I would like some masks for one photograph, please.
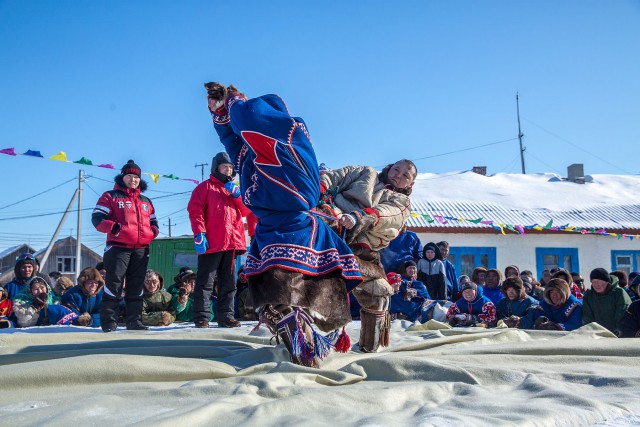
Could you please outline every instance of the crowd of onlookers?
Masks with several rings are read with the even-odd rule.
[[[100,307],[103,299],[106,270],[103,263],[98,263],[95,267],[85,268],[79,274],[76,285],[68,278],[56,272],[47,275],[40,272],[38,260],[31,254],[25,253],[18,257],[14,270],[14,279],[0,288],[0,328],[58,325],[71,325],[100,328]],[[175,322],[193,322],[193,293],[195,285],[196,273],[188,267],[182,267],[174,279],[174,283],[166,287],[163,276],[155,270],[147,270],[144,281],[142,323],[147,326],[168,326]],[[238,274],[236,300],[236,316],[245,320],[256,320],[255,311],[246,304],[248,291],[247,280],[241,269]],[[217,298],[215,292],[210,301],[210,321],[215,319]],[[125,325],[125,304],[121,303],[119,325]]]
[[[473,326],[494,327],[499,324],[519,329],[573,330],[590,323],[596,322],[620,337],[640,337],[640,275],[636,272],[613,271],[609,272],[603,268],[597,268],[589,273],[590,289],[586,287],[584,278],[577,272],[570,272],[561,268],[545,269],[538,281],[530,270],[522,270],[516,265],[507,266],[503,272],[495,268],[476,267],[470,276],[457,274],[454,265],[448,260],[449,242],[428,243],[423,247],[417,235],[404,229],[399,236],[386,248],[381,251],[381,257],[388,281],[396,293],[391,297],[390,312],[392,318],[425,322],[431,319],[444,321],[453,326]],[[357,302],[352,298],[352,317],[357,316]]]
[[[589,273],[590,288],[586,288],[584,278],[578,273],[559,268],[545,270],[538,281],[530,270],[521,270],[515,265],[507,266],[503,272],[494,268],[476,267],[470,276],[457,274],[453,265],[448,259],[449,247],[448,242],[428,243],[423,247],[414,232],[405,231],[380,255],[389,281],[395,292],[390,301],[389,308],[392,319],[426,322],[431,319],[440,320],[454,326],[472,326],[495,327],[501,322],[507,327],[524,329],[573,330],[594,321],[620,337],[640,337],[640,274],[596,268]],[[16,261],[13,280],[0,288],[0,328],[58,325],[73,325],[100,328],[100,311],[106,272],[102,263],[81,271],[76,285],[68,278],[57,273],[40,274],[38,260],[31,254],[23,254]],[[142,323],[147,326],[167,326],[177,322],[193,322],[193,293],[197,274],[190,267],[183,267],[168,287],[161,273],[148,269],[144,281]],[[258,320],[248,294],[248,282],[241,268],[236,278],[237,290],[234,303],[235,317],[245,320]],[[216,310],[216,286],[210,301],[210,321],[214,321]],[[358,319],[359,308],[356,299],[351,299],[352,318]],[[123,303],[120,313],[120,324],[124,324],[125,308]]]

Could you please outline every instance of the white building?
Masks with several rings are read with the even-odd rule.
[[[421,174],[417,177],[411,197],[413,217],[408,221],[408,228],[418,234],[423,244],[445,240],[451,244],[450,260],[455,264],[458,274],[470,274],[474,267],[499,268],[502,272],[507,265],[516,265],[522,270],[531,270],[540,278],[543,269],[558,266],[587,276],[593,268],[602,267],[612,270],[638,271],[640,267],[640,176],[613,175],[571,176],[568,180],[553,174],[498,174],[487,176],[469,171],[444,174]]]

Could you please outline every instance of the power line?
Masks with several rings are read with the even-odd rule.
[[[0,218],[0,221],[14,220],[23,219],[35,218],[54,215],[61,214],[63,214],[67,211],[63,211],[59,212],[56,212],[44,214],[40,214],[27,216],[14,217],[6,218]],[[82,211],[86,211],[95,209],[92,207],[88,208],[84,208],[80,210]]]
[[[543,131],[559,139],[584,152],[598,159],[603,162],[608,164],[613,167],[626,173],[632,175],[633,173],[626,170],[621,167],[620,164],[614,164],[599,156],[585,149],[579,145],[572,142],[567,139],[548,130],[527,118],[523,118],[528,122],[537,127]]]
[[[31,200],[33,198],[46,193],[62,186],[72,181],[76,180],[76,178],[75,177],[51,188],[41,192],[37,194],[24,199],[10,204],[2,207],[0,207],[0,210],[16,205],[25,201]]]

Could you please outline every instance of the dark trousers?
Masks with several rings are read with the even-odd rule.
[[[136,249],[111,247],[104,253],[103,260],[106,271],[106,277],[102,302],[100,310],[101,324],[106,327],[117,324],[120,302],[123,286],[125,290],[126,324],[131,325],[141,320],[143,305],[143,285],[149,260],[149,248]]]
[[[235,251],[230,250],[220,252],[198,255],[198,268],[194,293],[193,318],[194,322],[203,321],[208,321],[210,317],[210,300],[214,287],[214,280],[217,284],[217,307],[215,315],[215,319],[219,323],[229,318],[233,318],[234,312],[234,299],[236,291],[236,280],[234,268]]]

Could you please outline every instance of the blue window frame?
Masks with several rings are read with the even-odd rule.
[[[450,248],[449,261],[453,263],[459,275],[466,275],[471,277],[474,268],[479,267],[483,267],[489,269],[496,268],[496,247],[457,247],[451,246]]]
[[[640,251],[628,250],[612,250],[611,253],[611,262],[612,270],[620,270],[624,271],[628,274],[634,271],[638,271],[640,263]]]
[[[544,269],[563,268],[570,272],[574,271],[579,273],[580,269],[579,265],[578,248],[536,248],[536,259],[537,277],[541,278]]]

